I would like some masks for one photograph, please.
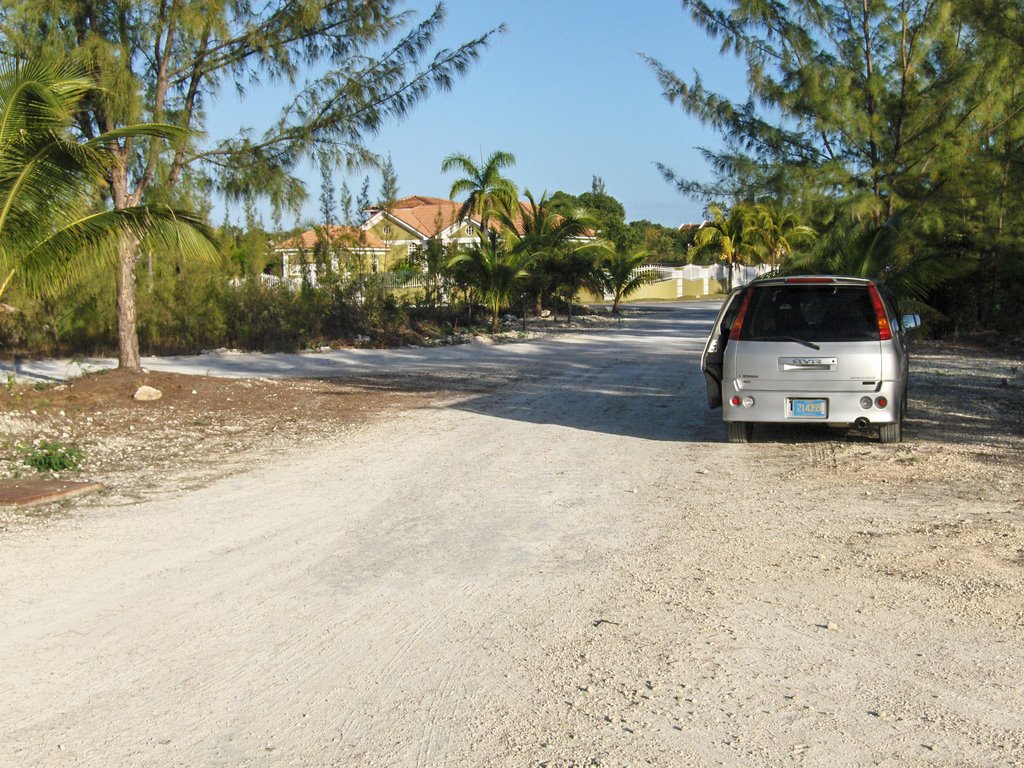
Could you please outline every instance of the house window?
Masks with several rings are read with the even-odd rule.
[[[473,225],[468,225],[466,231],[468,235],[472,235],[475,233],[475,229]]]
[[[385,236],[389,236],[391,233],[391,229],[390,225],[384,225],[382,229],[382,231]]]

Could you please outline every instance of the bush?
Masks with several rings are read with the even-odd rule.
[[[19,446],[19,450],[23,455],[23,463],[41,472],[79,471],[85,454],[77,447],[65,445],[57,441],[49,441],[43,440],[28,446]]]
[[[267,285],[256,277],[232,281],[224,264],[176,265],[155,260],[152,266],[140,260],[137,300],[139,341],[142,354],[185,354],[221,347],[270,352],[290,352],[366,335],[381,340],[412,341],[414,333],[409,306],[384,289],[374,275],[347,280],[330,274],[316,288],[307,283],[296,289],[283,284]],[[4,316],[0,328],[0,349],[4,355],[19,353],[48,356],[107,356],[117,354],[114,284],[111,275],[96,275],[64,294],[33,300],[18,296],[20,312]]]

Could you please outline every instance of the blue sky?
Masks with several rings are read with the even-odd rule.
[[[432,95],[402,122],[388,126],[369,142],[372,150],[392,157],[402,196],[416,194],[446,197],[454,177],[440,173],[442,158],[456,151],[478,158],[499,149],[515,154],[518,163],[505,174],[536,195],[561,190],[575,194],[590,190],[593,175],[602,176],[608,192],[624,204],[628,220],[647,219],[670,226],[700,220],[704,202],[684,197],[662,179],[654,163],[659,160],[685,176],[707,178],[708,171],[696,147],[717,145],[717,137],[663,98],[654,74],[637,52],[655,57],[688,80],[697,69],[708,86],[738,98],[744,91],[745,68],[733,57],[724,57],[675,0],[523,0],[510,3],[492,0],[448,0],[447,21],[437,44],[450,48],[504,22],[507,27],[465,77],[456,82],[451,92]],[[208,128],[214,137],[256,113],[276,114],[271,104],[286,93],[252,92],[244,103],[233,94],[222,96],[212,108]],[[318,219],[319,173],[309,168],[303,174],[311,198],[300,217],[285,216],[284,226]],[[433,7],[433,2],[410,0],[406,6],[424,17]],[[367,172],[346,177],[355,193]],[[371,172],[371,194],[376,197],[380,177]]]

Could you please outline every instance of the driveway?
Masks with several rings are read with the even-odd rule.
[[[762,436],[751,445],[726,445],[719,414],[707,411],[697,362],[714,304],[653,306],[613,329],[508,346],[273,356],[222,355],[145,363],[154,369],[229,375],[342,375],[346,372],[515,370],[512,384],[378,422],[198,488],[131,505],[92,508],[54,525],[20,529],[0,540],[0,766],[275,766],[606,765],[713,766],[1024,765],[1024,635],[1020,437],[958,443],[930,430],[923,387],[904,444],[892,446],[822,430]]]

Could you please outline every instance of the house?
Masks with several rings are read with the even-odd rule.
[[[480,222],[472,218],[459,218],[461,204],[450,200],[421,196],[411,196],[396,201],[388,208],[376,207],[367,210],[368,218],[358,227],[330,226],[308,230],[277,245],[275,251],[281,259],[282,273],[286,278],[299,279],[304,275],[315,282],[319,261],[329,258],[334,269],[339,270],[338,251],[363,261],[363,267],[369,271],[386,272],[399,263],[408,261],[432,239],[440,240],[444,245],[473,243],[477,241]],[[319,253],[327,245],[326,254]]]

